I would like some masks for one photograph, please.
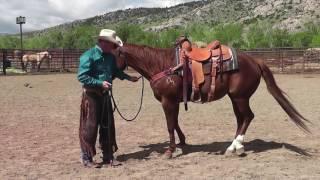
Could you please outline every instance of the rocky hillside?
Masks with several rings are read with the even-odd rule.
[[[309,22],[320,23],[320,0],[208,0],[206,1],[199,1],[182,4],[167,8],[141,8],[122,10],[107,13],[103,15],[82,20],[78,20],[70,23],[64,24],[37,32],[33,32],[32,34],[44,33],[50,29],[60,29],[58,30],[68,29],[71,27],[84,24],[98,26],[103,26],[107,24],[116,24],[122,22],[126,22],[136,24],[140,24],[144,26],[147,31],[159,31],[170,28],[179,26],[183,26],[189,23],[195,22],[213,24],[219,23],[238,22],[248,24],[260,20],[266,20],[271,23],[275,27],[292,31],[298,31],[303,29],[304,24]]]

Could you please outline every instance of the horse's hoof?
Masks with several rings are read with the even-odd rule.
[[[179,142],[181,143],[177,144],[177,146],[182,147],[182,146],[186,146],[187,144],[184,142]]]
[[[172,159],[173,156],[171,150],[170,152],[169,150],[165,152],[164,155],[164,159]]]
[[[244,146],[241,147],[236,149],[236,153],[238,156],[242,156],[246,154],[245,153]]]
[[[226,150],[224,155],[228,157],[229,156],[234,156],[235,152],[235,150],[232,150],[228,149]]]

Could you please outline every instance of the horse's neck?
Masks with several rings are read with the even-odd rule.
[[[42,59],[47,56],[47,52],[42,52],[38,53],[39,58]]]
[[[153,49],[148,49],[149,52],[145,53],[136,53],[139,51],[133,49],[129,52],[135,57],[133,58],[129,58],[128,61],[128,65],[134,69],[142,75],[148,79],[149,79],[153,76],[174,66],[175,58],[174,53],[174,49],[170,50],[169,49],[165,50]]]

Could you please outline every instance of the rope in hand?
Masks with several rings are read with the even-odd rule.
[[[141,95],[139,108],[137,112],[133,118],[128,118],[124,117],[122,113],[120,111],[117,104],[116,104],[113,94],[112,89],[111,92],[111,98],[114,106],[114,110],[116,110],[120,116],[120,117],[126,121],[134,121],[137,117],[141,111],[143,102],[144,88],[144,79],[141,75],[139,78],[140,79],[141,77],[142,81]]]

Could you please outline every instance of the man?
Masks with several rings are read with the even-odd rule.
[[[96,153],[95,146],[98,129],[99,127],[99,141],[103,157],[102,165],[110,165],[112,166],[117,165],[114,160],[113,154],[117,149],[115,134],[115,130],[112,105],[109,91],[111,90],[113,77],[116,77],[122,80],[126,79],[133,82],[139,81],[137,77],[133,77],[126,74],[117,67],[115,58],[111,51],[123,45],[121,39],[117,36],[115,31],[107,29],[102,29],[99,35],[97,45],[84,53],[80,58],[80,63],[78,71],[78,79],[83,85],[83,93],[82,97],[79,134],[81,150],[81,154],[82,164],[86,167],[92,167],[96,165],[93,161],[93,157]]]

